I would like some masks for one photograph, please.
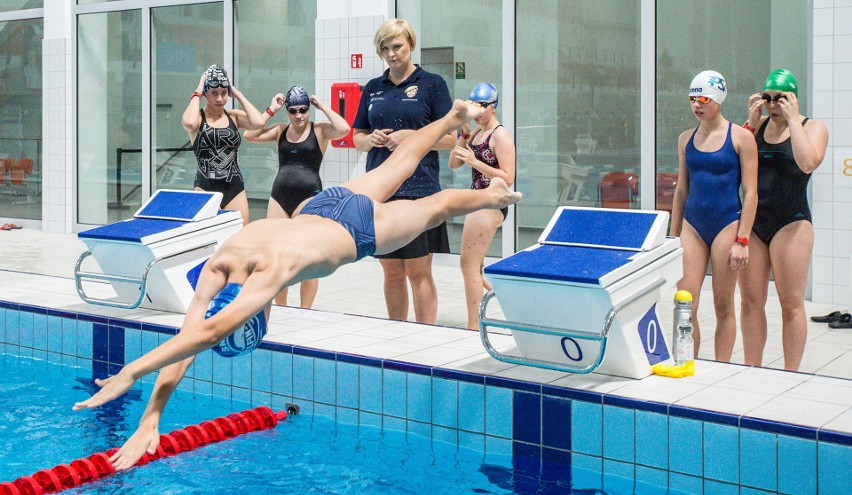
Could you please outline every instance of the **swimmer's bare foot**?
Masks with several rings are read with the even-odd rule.
[[[485,109],[471,102],[458,99],[453,102],[453,107],[451,113],[455,113],[455,116],[458,120],[458,126],[465,124],[482,114]]]
[[[494,197],[493,209],[500,209],[516,203],[522,199],[522,193],[511,190],[504,180],[498,177],[495,177],[491,179],[489,187],[487,189]]]

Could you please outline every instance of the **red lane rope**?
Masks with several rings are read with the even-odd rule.
[[[160,435],[160,443],[153,455],[145,453],[135,465],[140,466],[161,458],[174,455],[250,432],[273,428],[288,416],[283,410],[276,413],[266,406],[261,406],[256,408],[218,418]],[[0,495],[38,495],[57,492],[112,475],[116,472],[108,459],[119,449],[113,448],[101,453],[95,453],[86,458],[77,459],[67,464],[60,464],[52,468],[39,471],[30,476],[23,476],[11,482],[0,483]]]

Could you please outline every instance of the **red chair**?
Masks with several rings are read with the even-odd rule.
[[[603,177],[598,186],[598,201],[601,207],[606,208],[615,208],[628,209],[638,198],[638,177],[636,174],[627,172],[608,172]]]
[[[678,177],[676,173],[659,173],[656,177],[656,209],[658,210],[672,212],[673,198],[677,183]]]

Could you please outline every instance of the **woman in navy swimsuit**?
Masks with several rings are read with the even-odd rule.
[[[797,96],[798,84],[790,70],[780,69],[770,74],[765,81],[763,91],[752,95],[749,100],[749,119],[745,126],[755,133],[758,149],[758,190],[759,200],[753,230],[750,265],[741,275],[740,286],[742,294],[741,319],[745,364],[761,366],[767,335],[766,305],[770,270],[773,274],[782,312],[782,337],[785,369],[798,371],[806,344],[807,326],[804,304],[808,270],[814,242],[814,233],[807,198],[807,185],[811,175],[823,161],[828,141],[828,130],[822,122],[804,117],[799,112]],[[764,108],[769,116],[761,116]]]
[[[221,208],[240,211],[245,225],[249,222],[249,209],[242,176],[237,160],[237,152],[242,140],[238,129],[256,129],[262,127],[263,123],[260,113],[233,85],[224,69],[217,65],[213,65],[201,75],[197,89],[190,97],[189,103],[182,117],[182,126],[188,132],[198,164],[194,186],[197,191],[222,192]],[[236,98],[245,110],[224,108],[230,95]],[[203,96],[206,101],[205,109],[200,109],[200,101]]]
[[[489,83],[481,83],[472,90],[469,100],[486,109],[475,120],[479,126],[471,133],[469,125],[464,127],[450,156],[449,164],[450,168],[458,168],[465,164],[469,165],[472,175],[472,189],[482,189],[488,187],[492,178],[500,177],[511,187],[515,177],[515,145],[511,135],[502,125],[496,117],[496,108],[499,102],[497,88]],[[465,219],[462,237],[460,264],[464,281],[468,320],[467,325],[469,329],[478,329],[479,319],[479,308],[483,295],[483,288],[489,288],[482,273],[483,262],[496,231],[506,218],[508,210],[482,210],[468,214]]]
[[[264,113],[266,122],[282,107],[287,109],[288,124],[275,124],[259,130],[245,131],[244,136],[248,141],[256,143],[277,142],[280,170],[274,180],[268,205],[267,218],[291,218],[304,201],[318,194],[323,188],[319,171],[329,140],[343,137],[351,130],[345,119],[329,108],[317,96],[310,96],[302,86],[292,86],[285,95],[277,93]],[[300,283],[300,307],[311,309],[318,288],[318,279],[308,279]],[[326,115],[329,122],[312,122],[309,114],[311,103]],[[286,287],[275,299],[276,304],[287,305],[287,291]]]
[[[678,139],[679,175],[673,202],[671,235],[680,237],[683,249],[683,277],[678,283],[678,289],[688,290],[693,295],[692,318],[695,335],[695,355],[698,356],[700,337],[697,315],[701,289],[709,260],[712,265],[712,284],[716,321],[715,344],[715,360],[730,361],[736,334],[736,320],[734,306],[734,294],[738,272],[746,266],[749,260],[748,239],[751,230],[757,203],[757,152],[754,140],[750,132],[724,118],[721,112],[721,105],[727,94],[726,82],[720,74],[714,71],[704,71],[695,77],[690,86],[689,98],[692,111],[699,123],[697,128],[684,131]],[[739,200],[741,188],[744,201]]]

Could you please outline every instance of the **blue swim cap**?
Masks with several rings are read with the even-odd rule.
[[[291,87],[288,91],[285,98],[285,107],[300,106],[305,106],[310,107],[309,95],[304,87],[296,85]]]
[[[205,95],[210,88],[224,87],[228,89],[228,94],[231,95],[232,93],[227,73],[225,69],[213,63],[206,71],[207,77],[204,84],[203,91]]]
[[[260,312],[250,319],[242,326],[237,329],[213,348],[213,351],[224,357],[234,357],[251,352],[258,347],[267,331],[267,327],[264,312]],[[221,290],[211,302],[209,307],[205,314],[205,319],[210,318],[234,300],[243,286],[235,283],[229,283]]]
[[[499,99],[497,88],[493,85],[491,83],[483,82],[474,87],[470,94],[469,100],[474,101],[478,101],[492,103],[495,109],[498,107]]]

